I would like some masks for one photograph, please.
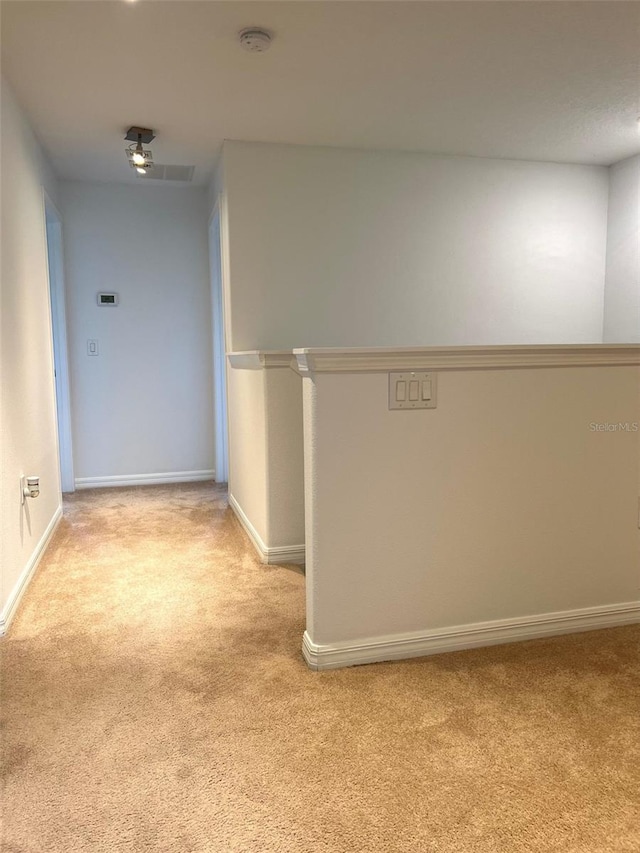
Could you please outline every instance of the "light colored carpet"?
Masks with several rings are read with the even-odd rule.
[[[640,629],[635,627],[318,674],[308,671],[299,653],[304,622],[304,577],[292,568],[261,566],[228,508],[223,490],[210,483],[77,493],[68,501],[64,521],[24,600],[8,638],[1,643],[3,665],[4,853],[109,853],[151,851],[197,853],[282,851],[286,853],[623,853],[640,852]]]

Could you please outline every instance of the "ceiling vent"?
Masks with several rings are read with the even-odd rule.
[[[184,182],[192,182],[195,166],[170,165],[160,164],[157,163],[147,169],[143,177],[145,182],[151,180],[173,181]]]
[[[263,52],[269,49],[272,40],[272,36],[268,31],[258,27],[249,27],[240,31],[239,36],[240,43],[243,48],[250,52]]]

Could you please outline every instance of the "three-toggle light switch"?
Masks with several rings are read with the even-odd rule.
[[[396,381],[396,389],[395,398],[397,402],[414,401],[420,400],[425,401],[431,400],[432,394],[432,384],[430,379],[421,381],[415,380],[409,380],[409,382],[402,380]]]
[[[389,373],[389,409],[436,408],[436,374],[425,372],[406,371]]]

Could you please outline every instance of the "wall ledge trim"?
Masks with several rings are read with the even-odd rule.
[[[305,561],[305,545],[279,546],[271,547],[267,546],[234,496],[229,493],[229,503],[241,526],[247,534],[261,561],[265,564],[276,564],[285,563],[303,565]]]
[[[290,368],[297,369],[297,363],[292,350],[270,351],[257,350],[253,351],[233,352],[226,354],[230,365],[233,369],[257,370],[275,368]]]
[[[322,372],[384,372],[394,370],[452,370],[580,367],[640,366],[640,345],[628,344],[607,345],[603,344],[582,345],[534,345],[481,346],[377,348],[373,349],[359,348],[301,348],[293,350],[299,372],[303,375]]]
[[[120,475],[110,476],[75,478],[75,489],[82,489],[112,487],[122,487],[131,486],[206,481],[215,479],[215,471],[211,469],[204,470],[142,474]]]
[[[23,595],[34,575],[39,563],[43,556],[63,516],[62,506],[58,506],[53,516],[11,592],[7,601],[0,615],[0,637],[5,635],[16,612]]]
[[[362,664],[424,656],[466,649],[622,626],[640,623],[640,600],[625,603],[550,613],[533,616],[457,626],[425,632],[417,632],[327,644],[314,644],[306,631],[303,636],[302,653],[310,669],[319,671]]]

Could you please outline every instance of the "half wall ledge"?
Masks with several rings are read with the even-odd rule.
[[[632,624],[640,622],[640,528],[640,344],[390,348],[304,348],[294,350],[302,378],[305,439],[306,570],[307,620],[302,653],[311,669],[322,669],[439,653],[460,649]],[[437,375],[437,406],[401,410],[390,405],[388,373],[422,371]]]
[[[640,345],[634,344],[569,344],[565,345],[531,345],[427,347],[375,348],[370,349],[354,348],[298,348],[293,350],[298,370],[301,374],[324,372],[381,372],[407,369],[420,370],[456,370],[610,366],[640,366]]]

